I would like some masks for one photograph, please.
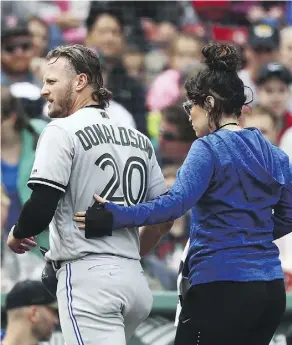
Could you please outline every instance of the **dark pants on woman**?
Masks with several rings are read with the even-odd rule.
[[[175,341],[174,345],[268,345],[278,327],[286,307],[286,296],[284,282],[283,280],[276,280],[268,282],[215,282],[193,286],[188,292],[183,304],[176,335]]]

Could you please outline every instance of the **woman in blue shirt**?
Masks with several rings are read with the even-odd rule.
[[[246,101],[243,84],[237,74],[239,56],[233,45],[209,44],[203,48],[202,52],[208,68],[200,73],[196,79],[190,79],[185,86],[189,100],[184,105],[189,115],[194,129],[199,139],[194,142],[182,166],[178,172],[175,183],[168,193],[149,202],[127,207],[119,206],[98,197],[98,201],[104,204],[104,210],[99,209],[97,215],[102,222],[94,224],[95,236],[102,236],[106,221],[114,229],[161,223],[175,219],[192,209],[192,222],[190,232],[190,245],[184,270],[191,285],[183,304],[174,345],[240,345],[268,345],[279,324],[285,309],[285,290],[278,248],[273,241],[292,231],[292,179],[287,155],[264,138],[260,131],[255,128],[242,129],[238,122],[242,108]],[[92,231],[88,222],[85,231]],[[84,220],[78,217],[74,220]]]

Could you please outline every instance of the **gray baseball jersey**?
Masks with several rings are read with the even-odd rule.
[[[114,230],[112,236],[93,239],[86,239],[83,231],[79,230],[73,219],[76,212],[85,210],[94,203],[93,194],[96,193],[109,200],[120,204],[129,205],[152,199],[166,191],[164,179],[160,168],[157,162],[153,147],[149,139],[135,129],[116,125],[109,117],[104,110],[93,107],[84,107],[68,117],[55,120],[48,124],[42,133],[38,142],[35,159],[28,185],[32,188],[35,183],[44,184],[60,190],[65,193],[60,200],[53,219],[50,225],[50,250],[47,254],[48,259],[55,260],[72,260],[80,258],[90,253],[103,254],[113,254],[128,258],[139,259],[139,234],[137,228],[133,229]]]

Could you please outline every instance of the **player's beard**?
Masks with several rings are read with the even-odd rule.
[[[61,118],[65,117],[70,116],[73,103],[72,96],[72,86],[69,82],[66,87],[65,92],[63,96],[57,104],[54,100],[52,105],[52,109],[49,109],[49,114],[48,114],[50,118]]]

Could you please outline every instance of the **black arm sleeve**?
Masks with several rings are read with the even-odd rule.
[[[54,188],[44,185],[39,184],[35,184],[33,191],[30,198],[24,205],[22,210],[18,221],[14,229],[13,233],[14,237],[20,239],[25,238],[39,234],[47,228],[53,217],[57,207],[59,201],[63,193],[63,192]]]

